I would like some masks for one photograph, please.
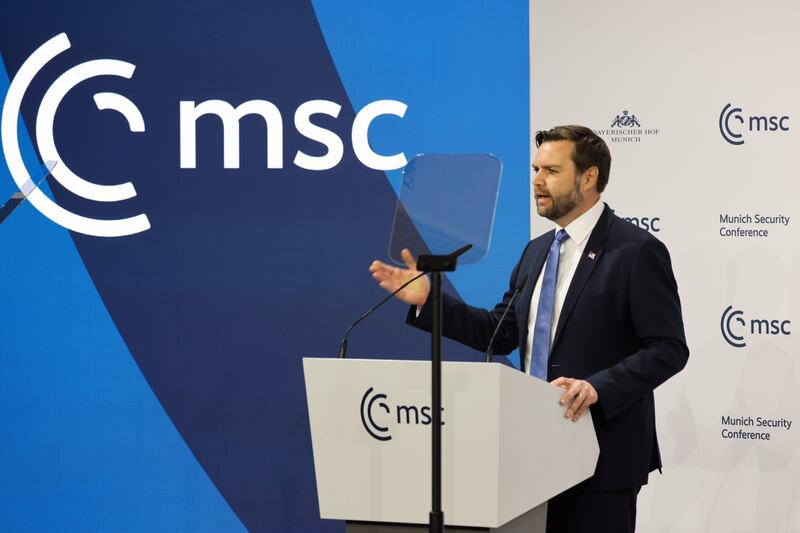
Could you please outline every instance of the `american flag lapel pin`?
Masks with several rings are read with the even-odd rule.
[[[594,251],[590,251],[588,254],[588,258],[591,260],[593,260],[596,258],[596,254]]]

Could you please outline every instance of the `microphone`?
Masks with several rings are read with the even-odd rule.
[[[370,309],[360,317],[350,324],[347,329],[339,348],[339,358],[345,358],[347,349],[347,339],[352,329],[358,324],[365,319],[401,291],[413,282],[427,274],[424,271],[402,285],[396,290],[384,298],[376,305]]]
[[[494,354],[492,349],[495,338],[515,299],[518,294],[525,286],[528,279],[527,273],[517,285],[508,304],[497,325],[493,333],[486,351],[486,356],[485,360],[487,363],[491,361]]]

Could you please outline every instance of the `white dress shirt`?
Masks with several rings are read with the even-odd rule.
[[[556,232],[561,229],[565,229],[569,237],[561,245],[554,300],[554,307],[552,317],[550,344],[551,350],[560,315],[567,292],[589,238],[604,209],[604,203],[598,200],[592,207],[569,224],[565,228],[557,227]],[[536,282],[531,299],[525,355],[525,371],[530,373],[531,355],[533,343],[534,330],[545,267],[543,267]]]

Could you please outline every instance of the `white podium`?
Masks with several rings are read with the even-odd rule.
[[[442,498],[445,522],[450,532],[459,526],[504,532],[544,530],[547,500],[594,474],[599,450],[589,411],[576,424],[564,417],[564,408],[557,402],[563,392],[554,386],[501,364],[445,362],[442,369]],[[304,371],[320,512],[322,518],[348,520],[348,531],[420,531],[412,524],[427,525],[431,503],[431,370],[429,361],[368,360],[323,358],[303,358]]]

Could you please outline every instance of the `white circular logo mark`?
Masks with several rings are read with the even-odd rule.
[[[70,69],[59,77],[49,88],[42,99],[36,119],[36,140],[43,160],[52,160],[60,162],[52,171],[53,177],[64,187],[80,197],[101,202],[113,202],[125,200],[137,195],[132,183],[128,182],[116,185],[101,185],[87,181],[74,174],[60,158],[53,136],[54,118],[59,105],[68,92],[79,83],[94,77],[108,75],[130,79],[135,69],[134,65],[119,60],[101,59],[84,62]],[[31,179],[21,156],[17,131],[22,100],[32,80],[44,66],[56,56],[71,46],[67,35],[62,33],[43,44],[25,61],[10,84],[3,109],[0,130],[3,149],[9,170],[18,187],[22,187]],[[98,237],[115,237],[131,235],[145,231],[151,227],[145,213],[124,219],[110,220],[94,219],[78,215],[66,210],[55,203],[40,190],[36,189],[27,197],[31,204],[46,217],[57,224],[75,232]],[[138,108],[127,98],[115,93],[99,93],[93,96],[99,110],[111,109],[122,114],[132,132],[145,132],[145,127],[143,118]]]

